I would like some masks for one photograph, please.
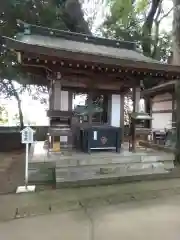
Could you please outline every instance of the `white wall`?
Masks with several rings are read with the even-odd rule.
[[[68,100],[69,101],[68,95],[68,91],[61,91],[61,110],[64,111],[68,111],[69,104]]]
[[[121,104],[121,96],[119,95],[112,94],[111,99],[111,126],[120,127],[120,120]]]
[[[68,91],[61,91],[61,85],[60,81],[56,81],[55,83],[54,90],[54,110],[68,111],[69,103]],[[67,136],[61,136],[60,139],[61,142],[67,142],[68,139]]]
[[[165,93],[163,94],[159,94],[155,96],[152,100],[154,102],[162,100],[167,100],[172,99],[172,95],[169,93]]]
[[[152,111],[167,110],[172,110],[172,101],[166,101],[164,102],[153,102],[152,105]]]
[[[170,113],[152,113],[152,129],[155,130],[164,130],[166,127],[166,129],[170,129],[172,126],[172,114]]]
[[[168,110],[172,110],[172,98],[171,94],[167,93],[163,94],[160,94],[154,97],[152,100],[152,129],[155,130],[163,130],[166,128],[171,128],[172,126],[172,114],[171,112],[167,113],[159,113],[153,112],[154,111]],[[164,101],[162,102],[158,102],[162,100]],[[168,101],[165,101],[166,100]]]
[[[64,111],[68,111],[68,107],[69,105],[68,101],[69,101],[68,95],[68,91],[61,91],[61,110]],[[60,139],[61,142],[67,142],[68,138],[67,136],[61,136]]]

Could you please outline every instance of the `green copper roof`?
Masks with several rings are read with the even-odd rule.
[[[151,120],[152,118],[148,113],[142,112],[134,112],[131,114],[131,118],[138,120]]]
[[[87,106],[77,105],[74,110],[74,113],[77,115],[85,115],[98,113],[103,112],[103,109],[100,107],[94,104],[90,105],[92,106]]]
[[[31,45],[38,46],[46,47],[59,50],[64,50],[72,52],[89,54],[93,54],[98,56],[102,56],[120,59],[124,59],[137,61],[141,61],[149,63],[159,63],[159,61],[153,59],[145,56],[136,49],[136,43],[132,42],[123,41],[103,38],[82,34],[59,30],[23,23],[20,21],[21,30],[19,34],[17,34],[16,38],[17,40]]]

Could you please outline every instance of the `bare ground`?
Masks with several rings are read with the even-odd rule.
[[[17,187],[17,186],[22,185],[24,181],[24,170],[25,166],[24,153],[23,151],[12,151],[14,152],[6,153],[0,153],[0,194],[4,194],[16,192],[15,191]]]

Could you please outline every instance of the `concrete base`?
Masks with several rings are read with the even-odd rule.
[[[22,193],[35,192],[35,190],[36,186],[34,185],[30,185],[32,186],[19,186],[16,191],[16,193]]]
[[[143,176],[141,177],[154,175],[152,176],[169,175],[174,167],[174,154],[171,153],[161,152],[149,149],[145,150],[139,149],[134,153],[128,151],[128,144],[124,144],[119,154],[112,152],[99,152],[95,151],[91,154],[87,154],[75,151],[71,152],[68,151],[63,154],[53,153],[49,153],[47,156],[47,151],[41,147],[41,154],[37,152],[39,143],[35,146],[33,158],[29,163],[29,180],[32,184],[35,183],[56,182],[56,187],[73,183],[77,184],[82,183],[90,184],[100,182],[110,182],[119,179],[129,178],[132,182],[136,177]]]

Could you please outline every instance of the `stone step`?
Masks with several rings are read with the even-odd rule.
[[[46,183],[55,183],[55,163],[51,162],[44,162],[46,163],[41,162],[37,162],[35,163],[29,163],[28,169],[29,181],[31,183],[41,184],[41,183],[45,184]]]
[[[167,161],[163,162],[128,162],[118,163],[120,162],[114,163],[112,162],[108,163],[90,164],[76,164],[78,165],[72,164],[73,165],[67,163],[63,164],[57,164],[56,162],[56,169],[72,169],[77,168],[81,169],[86,168],[92,169],[96,168],[98,169],[103,167],[108,168],[118,168],[116,167],[122,168],[124,167],[129,168],[129,169],[134,167],[138,169],[139,168],[144,168],[162,166],[166,169],[172,169],[174,168],[174,164],[173,161]]]
[[[179,178],[180,177],[178,173],[178,175],[173,173],[173,171],[169,171],[171,172],[148,174],[134,175],[122,177],[115,176],[115,177],[92,179],[83,180],[73,181],[68,181],[56,182],[56,188],[64,188],[83,187],[93,186],[102,185],[107,185],[116,184],[129,183],[143,181],[148,181],[161,180],[168,179]]]
[[[162,163],[150,164],[144,163],[146,164],[142,163],[135,164],[131,163],[132,164],[112,164],[104,165],[82,166],[71,167],[57,168],[56,166],[56,183],[65,182],[73,182],[79,181],[97,179],[95,180],[101,179],[123,177],[140,175],[157,174],[161,174],[168,173],[168,170],[171,170],[174,166],[172,163],[166,164],[166,166]]]
[[[175,157],[167,154],[166,155],[152,156],[142,156],[138,155],[132,156],[119,156],[117,157],[113,155],[114,156],[102,156],[100,155],[95,157],[93,155],[89,157],[90,156],[84,157],[86,156],[74,156],[73,158],[71,157],[63,156],[59,156],[59,158],[57,161],[57,155],[55,156],[51,155],[50,158],[53,162],[53,160],[56,161],[56,167],[58,168],[62,167],[75,166],[87,166],[111,164],[119,164],[138,163],[147,163],[147,164],[160,162],[169,164],[169,163],[173,164],[174,158]]]

